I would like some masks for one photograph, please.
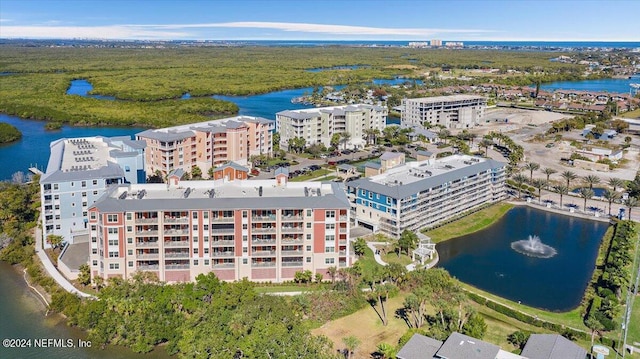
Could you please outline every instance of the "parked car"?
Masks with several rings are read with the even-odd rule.
[[[321,169],[322,168],[318,165],[311,165],[310,167],[309,165],[309,170],[314,171]]]

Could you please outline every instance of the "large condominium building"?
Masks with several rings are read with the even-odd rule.
[[[408,99],[403,99],[400,107],[401,111],[401,124],[411,126],[422,126],[426,123],[433,125],[441,125],[447,128],[455,128],[459,129],[472,127],[479,124],[483,118],[485,109],[487,104],[487,99],[481,96],[469,95],[453,95],[451,96],[444,96]]]
[[[144,142],[133,141],[128,137],[88,137],[84,138],[62,139],[50,143],[50,156],[46,171],[40,178],[42,225],[45,238],[50,234],[61,235],[66,242],[73,243],[75,236],[88,234],[87,219],[88,208],[111,186],[123,183],[144,183],[146,176],[144,170]]]
[[[328,148],[331,144],[333,134],[347,133],[351,136],[345,145],[352,148],[362,147],[367,143],[363,138],[366,134],[365,129],[375,129],[382,131],[386,125],[386,119],[388,112],[387,107],[363,104],[354,105],[327,107],[310,109],[281,111],[276,114],[276,126],[280,136],[280,148],[287,148],[289,139],[296,138],[303,138],[308,146],[314,144],[322,144]]]
[[[250,155],[272,154],[271,131],[273,127],[273,121],[258,117],[239,116],[230,118],[146,131],[136,134],[137,139],[146,142],[145,157],[147,173],[152,174],[159,171],[166,175],[175,170],[181,169],[186,172],[190,172],[194,166],[198,166],[206,178],[210,168],[219,166],[231,161],[244,165],[248,164]]]
[[[89,211],[89,224],[91,229],[90,258],[92,277],[128,277],[137,271],[153,272],[163,282],[192,281],[201,273],[214,272],[220,280],[284,281],[293,279],[296,272],[307,270],[321,274],[327,279],[329,267],[343,268],[350,264],[349,235],[349,205],[342,184],[313,182],[287,183],[286,171],[280,171],[274,180],[263,180],[172,181],[168,184],[152,184],[120,186],[98,201]]]
[[[489,159],[485,159],[464,155],[454,155],[440,159],[431,159],[409,163],[389,169],[384,173],[370,177],[347,182],[347,194],[351,203],[351,218],[353,222],[397,238],[405,229],[415,231],[424,227],[429,227],[482,205],[496,202],[505,198],[505,168],[506,164]]]

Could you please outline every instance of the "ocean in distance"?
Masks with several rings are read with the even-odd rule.
[[[625,48],[627,49],[640,48],[640,42],[635,42],[577,41],[475,41],[453,40],[443,40],[443,43],[450,42],[462,42],[465,47],[522,47],[531,48],[535,47],[542,48]],[[328,40],[247,40],[245,41],[227,41],[234,43],[261,46],[290,46],[294,47],[299,46],[389,46],[403,47],[408,45],[410,41],[386,41],[352,40],[348,41]]]

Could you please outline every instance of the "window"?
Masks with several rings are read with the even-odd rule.
[[[126,213],[126,218],[127,220],[131,220],[132,218],[132,214],[133,213],[130,212]]]
[[[386,198],[386,203],[389,204],[391,204],[391,198],[389,197]]]
[[[112,223],[117,222],[118,219],[116,214],[108,214],[107,217],[107,221],[108,223]]]
[[[209,236],[204,236],[204,241],[205,243],[209,242]]]
[[[198,248],[193,248],[193,254],[198,254]]]
[[[306,261],[307,263],[311,263],[311,257],[306,257]]]
[[[248,248],[247,247],[243,247],[242,253],[243,252],[244,253],[248,253]]]
[[[96,196],[94,195],[98,195],[98,191],[93,191],[93,195]]]
[[[335,218],[335,211],[326,211],[326,218]]]
[[[93,266],[97,266],[97,260],[93,260],[92,263]]]
[[[112,270],[118,270],[119,268],[119,264],[117,263],[110,263],[109,265],[109,269]]]
[[[209,225],[207,224],[206,223],[203,227],[204,230],[207,231],[209,230]]]
[[[306,224],[306,228],[309,229],[312,227],[312,223],[311,222],[307,222]]]
[[[87,197],[87,192],[82,192],[81,195],[83,197]]]
[[[203,217],[204,219],[208,219],[209,217],[209,213],[210,212],[207,211],[203,212]]]
[[[132,226],[127,226],[127,232],[132,232]]]
[[[243,224],[242,227],[243,230],[247,230],[248,229],[248,225],[247,224]]]
[[[91,242],[94,243],[98,242],[97,241],[97,238],[94,236],[91,237]]]
[[[87,185],[86,181],[82,181],[81,183],[81,187],[86,187]]]
[[[247,215],[247,211],[243,211],[242,213],[242,217],[245,218],[247,218],[248,214]]]
[[[193,260],[193,262],[194,266],[195,266],[199,265],[199,261],[197,260]]]
[[[325,260],[325,264],[333,264],[335,263],[335,259],[333,258],[326,258]]]
[[[108,245],[113,246],[117,246],[118,244],[118,240],[116,239],[109,239],[108,241]]]
[[[133,255],[133,250],[131,249],[130,248],[127,252],[128,255],[131,256]]]
[[[198,231],[198,226],[196,225],[192,225],[192,230],[194,231]]]
[[[194,211],[193,213],[192,211],[192,217],[193,219],[197,219],[198,217],[198,212]]]
[[[98,184],[98,181],[97,180],[93,180],[92,184],[94,185],[94,186]]]
[[[247,242],[248,238],[248,237],[247,235],[243,235],[242,237],[242,241],[245,242]]]
[[[209,254],[209,248],[205,247],[204,250],[204,254]]]
[[[95,248],[92,249],[92,254],[95,255],[97,254],[97,249]]]
[[[207,266],[211,265],[210,264],[210,260],[209,259],[205,259],[204,261],[204,265]]]
[[[193,242],[198,242],[198,237],[197,236],[193,236],[192,238]]]
[[[307,240],[311,240],[311,234],[306,234],[306,238]]]
[[[54,190],[58,190],[59,188],[58,184],[54,184],[53,188]]]
[[[307,245],[306,248],[307,251],[311,251],[312,250],[312,246],[311,245]]]
[[[326,230],[335,230],[335,224],[333,223],[329,224],[326,224],[325,227]]]
[[[109,251],[108,253],[110,258],[115,258],[119,257],[119,255],[118,251]]]
[[[118,228],[111,227],[109,228],[108,229],[108,234],[118,234]]]
[[[131,238],[127,238],[127,242],[128,244],[132,244],[133,243],[133,239]]]
[[[133,261],[129,261],[128,264],[129,267],[133,267],[134,263]]]
[[[306,216],[309,217],[312,215],[312,210],[307,209],[309,210],[306,211]]]
[[[325,248],[325,253],[331,253],[335,252],[335,247],[333,246],[329,246]]]
[[[373,193],[371,192],[368,193],[368,198],[371,199],[373,198]]]
[[[97,229],[96,225],[91,225],[91,230],[94,231]]]
[[[74,187],[75,183],[76,182],[71,181],[73,182],[70,183],[71,187]]]
[[[59,195],[54,195],[54,200],[59,200]]]
[[[247,263],[248,265],[248,259],[247,258],[243,258],[242,263],[246,265]]]

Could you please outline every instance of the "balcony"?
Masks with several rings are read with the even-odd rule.
[[[184,252],[165,252],[164,257],[167,258],[182,258],[186,259],[190,258],[190,253],[186,251]]]
[[[157,236],[158,234],[158,230],[143,230],[141,231],[137,231],[135,232],[135,236]]]
[[[235,240],[218,240],[216,241],[212,241],[211,244],[213,246],[219,246],[224,245],[231,246],[235,244]]]
[[[343,234],[347,233],[347,228],[341,228],[343,227],[339,228],[339,233]]]
[[[234,268],[236,264],[232,263],[220,263],[218,264],[213,264],[212,267],[214,269]]]
[[[301,221],[303,220],[303,216],[301,215],[284,215],[280,217],[282,222]]]
[[[275,238],[271,239],[263,239],[255,238],[257,239],[252,239],[252,243],[255,244],[274,244],[276,243],[276,239]]]
[[[262,250],[258,251],[252,251],[251,254],[252,256],[259,257],[265,257],[263,256],[271,257],[275,256],[276,252],[275,250],[268,251]]]
[[[347,262],[345,261],[339,261],[338,263],[339,267],[345,267],[347,266]]]
[[[138,265],[137,268],[139,270],[146,270],[144,271],[151,270],[159,270],[159,265]]]
[[[339,215],[339,220],[342,221],[347,221],[347,217],[349,217],[345,215],[341,215],[340,217]]]
[[[252,263],[251,266],[253,268],[271,268],[276,266],[276,262],[255,262],[257,263]]]
[[[234,218],[235,219],[233,216],[225,217],[223,216],[219,217],[215,216],[217,217],[211,217],[211,221],[214,222],[218,223],[223,222],[234,222]]]
[[[337,242],[341,245],[345,245],[347,244],[347,240],[345,239],[341,239]]]
[[[301,256],[303,255],[303,251],[301,250],[282,250],[281,253],[282,256]]]
[[[189,230],[187,229],[165,229],[164,232],[165,235],[187,235],[189,234]]]
[[[188,247],[189,245],[189,241],[165,241],[164,244],[165,247]]]
[[[286,262],[282,262],[281,265],[283,267],[299,267],[303,266],[303,261],[288,261]]]
[[[158,241],[145,241],[141,242],[136,242],[136,247],[157,247],[158,245]]]
[[[175,217],[177,218],[165,217],[164,219],[164,223],[189,223],[189,217],[185,217],[187,216],[183,217]]]
[[[268,216],[252,216],[251,218],[252,222],[275,222],[276,218],[276,216],[275,215],[272,215]]]
[[[231,227],[227,228],[213,228],[211,229],[211,233],[233,233],[235,232],[235,228],[234,227]]]
[[[287,239],[283,238],[282,240],[281,238],[281,243],[284,244],[302,244],[304,243],[304,239],[303,238],[293,239]]]
[[[303,232],[305,228],[301,227],[282,227],[281,232],[284,233],[296,233]]]
[[[272,228],[252,228],[251,231],[253,233],[274,233],[276,232],[276,228],[274,227]]]
[[[165,270],[180,270],[189,269],[189,264],[174,264],[170,265],[165,265]]]
[[[139,260],[158,260],[159,258],[159,253],[148,253],[146,254],[139,254],[135,257]]]
[[[158,217],[154,217],[152,218],[136,218],[135,221],[137,223],[157,223],[158,221]]]
[[[214,251],[211,253],[211,257],[231,257],[235,255],[234,251]]]

